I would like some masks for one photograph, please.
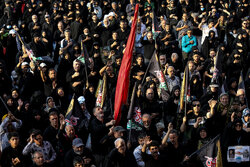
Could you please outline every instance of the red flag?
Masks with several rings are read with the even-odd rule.
[[[115,96],[114,115],[114,119],[116,120],[116,124],[120,124],[119,123],[121,116],[121,106],[124,104],[126,104],[128,94],[129,84],[129,75],[131,66],[133,50],[134,46],[136,28],[139,5],[137,4],[135,8],[134,18],[133,21],[129,37],[127,41],[126,47],[119,72],[118,79],[117,83]]]

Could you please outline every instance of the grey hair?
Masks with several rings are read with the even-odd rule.
[[[114,141],[114,145],[117,146],[117,145],[120,140],[124,142],[125,142],[124,139],[120,138],[118,138]]]
[[[165,127],[165,126],[162,122],[158,122],[156,125],[157,130],[160,129],[164,129]]]
[[[172,53],[171,58],[175,58],[173,57],[179,58],[178,54],[176,53]]]

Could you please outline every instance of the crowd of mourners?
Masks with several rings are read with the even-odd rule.
[[[175,167],[186,166],[203,167],[202,163],[197,156],[189,156],[220,133],[223,167],[250,167],[249,161],[243,162],[229,162],[227,156],[228,146],[250,146],[250,110],[247,105],[250,100],[250,75],[249,32],[250,14],[249,1],[245,0],[37,0],[0,0],[0,95],[3,100],[0,105],[0,148],[1,154],[0,163],[1,167],[95,167]],[[139,11],[130,77],[130,86],[128,104],[122,107],[122,116],[118,125],[114,119],[114,111],[115,91],[120,67],[133,20],[136,2],[139,6]],[[148,72],[147,68],[155,50],[161,67],[164,73],[170,96],[168,100],[162,100],[159,80]],[[75,126],[75,120],[66,120],[65,116],[73,95],[77,97],[83,116],[80,126]],[[134,122],[136,129],[129,125],[127,117],[132,89],[136,82],[138,86],[134,103],[138,110],[132,114],[132,119],[136,113],[140,123]],[[188,68],[188,88],[184,110],[180,110],[180,98],[183,74],[186,67]],[[96,91],[98,87],[98,83],[105,75],[106,81],[106,88],[105,99],[102,107],[96,105]],[[84,64],[78,58],[84,52],[88,57]],[[35,59],[30,59],[30,50]]]

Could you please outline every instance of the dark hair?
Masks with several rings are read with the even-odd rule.
[[[159,142],[154,140],[148,145],[149,148],[155,146],[159,147]]]
[[[73,161],[73,166],[74,166],[78,163],[83,163],[83,159],[79,156],[78,156],[74,158]]]
[[[33,133],[36,138],[37,135],[41,135],[42,137],[42,133],[41,130],[35,129],[31,132]]]
[[[51,111],[49,114],[49,119],[51,115],[52,116],[57,115],[58,117],[58,113],[55,111]]]
[[[177,130],[173,129],[172,129],[169,134],[177,134],[175,135],[179,136],[179,134]]]
[[[146,135],[145,133],[140,133],[138,137],[137,136],[138,141],[140,139],[142,139],[147,136]]]
[[[18,137],[19,139],[19,134],[16,132],[10,132],[12,133],[8,133],[7,137],[9,141],[12,137]]]

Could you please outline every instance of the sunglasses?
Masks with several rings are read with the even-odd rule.
[[[236,124],[236,127],[239,127],[237,126],[241,127],[243,125],[239,124]]]
[[[193,107],[200,107],[200,104],[194,104]]]

